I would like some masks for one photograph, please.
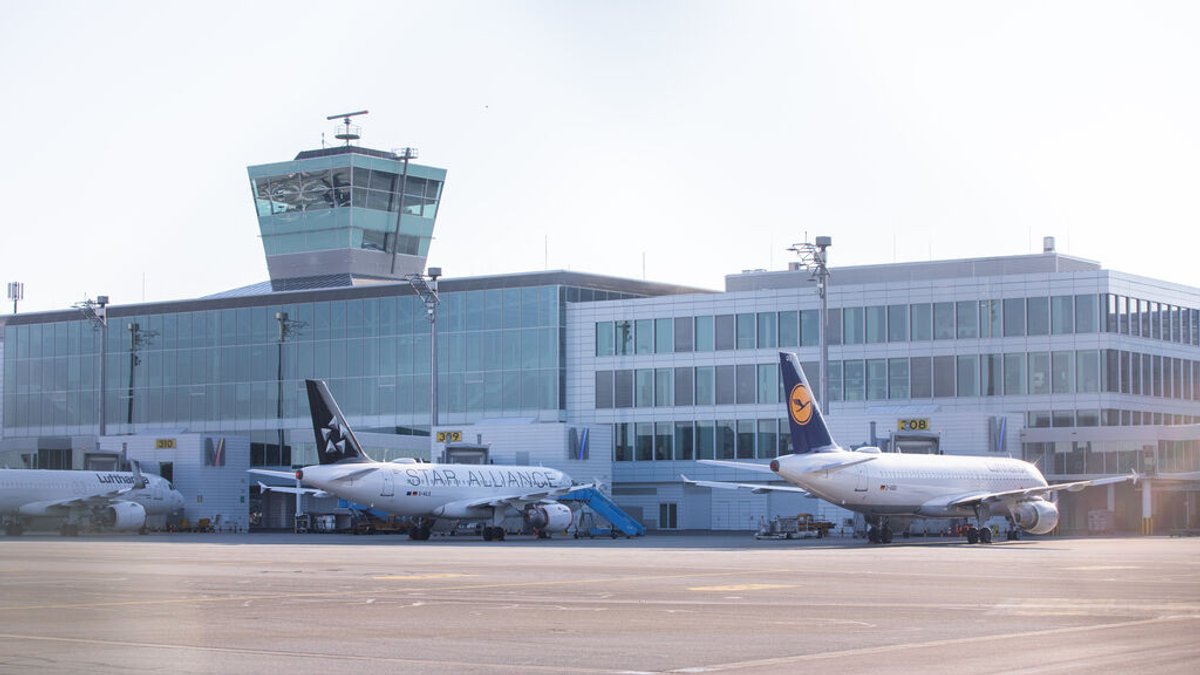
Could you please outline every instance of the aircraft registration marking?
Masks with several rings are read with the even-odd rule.
[[[479,575],[456,573],[430,573],[432,574],[410,575],[399,575],[377,576],[372,578],[376,580],[419,580],[442,579],[446,579],[470,577],[474,577]]]
[[[760,583],[758,584],[745,584],[714,586],[691,587],[687,590],[693,591],[712,592],[748,591],[753,590],[766,590],[798,587],[800,584],[770,584]]]

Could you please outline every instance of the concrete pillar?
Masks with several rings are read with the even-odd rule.
[[[1106,509],[1111,512],[1115,511],[1115,498],[1116,484],[1109,484],[1107,487],[1107,496]]]
[[[1142,483],[1142,535],[1148,535],[1153,534],[1153,508],[1152,482],[1148,479],[1144,479]]]

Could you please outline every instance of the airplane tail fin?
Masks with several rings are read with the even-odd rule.
[[[142,489],[146,487],[148,483],[147,480],[141,472],[140,463],[136,460],[131,460],[131,467],[134,483],[134,487],[137,489]]]
[[[784,386],[793,453],[800,454],[838,448],[831,436],[815,396],[794,353],[780,352],[780,365]]]
[[[306,383],[312,421],[320,464],[332,464],[342,462],[368,462],[373,461],[363,450],[324,381],[308,379]]]

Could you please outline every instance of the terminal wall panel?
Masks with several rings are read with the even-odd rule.
[[[172,464],[172,479],[176,489],[184,496],[185,516],[192,524],[206,517],[218,528],[244,531],[249,524],[248,487],[250,444],[248,437],[218,437],[196,434],[158,434],[101,438],[102,452],[123,453],[131,460],[138,460],[145,471],[158,474],[163,463]],[[216,451],[224,438],[223,452]]]

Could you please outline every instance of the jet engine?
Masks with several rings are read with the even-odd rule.
[[[142,528],[145,524],[146,518],[146,510],[140,503],[127,501],[119,501],[104,509],[103,525],[116,530],[134,530]]]
[[[1059,514],[1056,504],[1040,499],[1036,499],[1021,502],[1013,509],[1012,514],[1016,525],[1020,528],[1033,534],[1046,534],[1055,528],[1058,522]]]
[[[524,513],[525,520],[532,528],[543,531],[563,531],[569,527],[573,519],[573,515],[571,509],[565,505],[558,503],[541,504],[530,507]]]

